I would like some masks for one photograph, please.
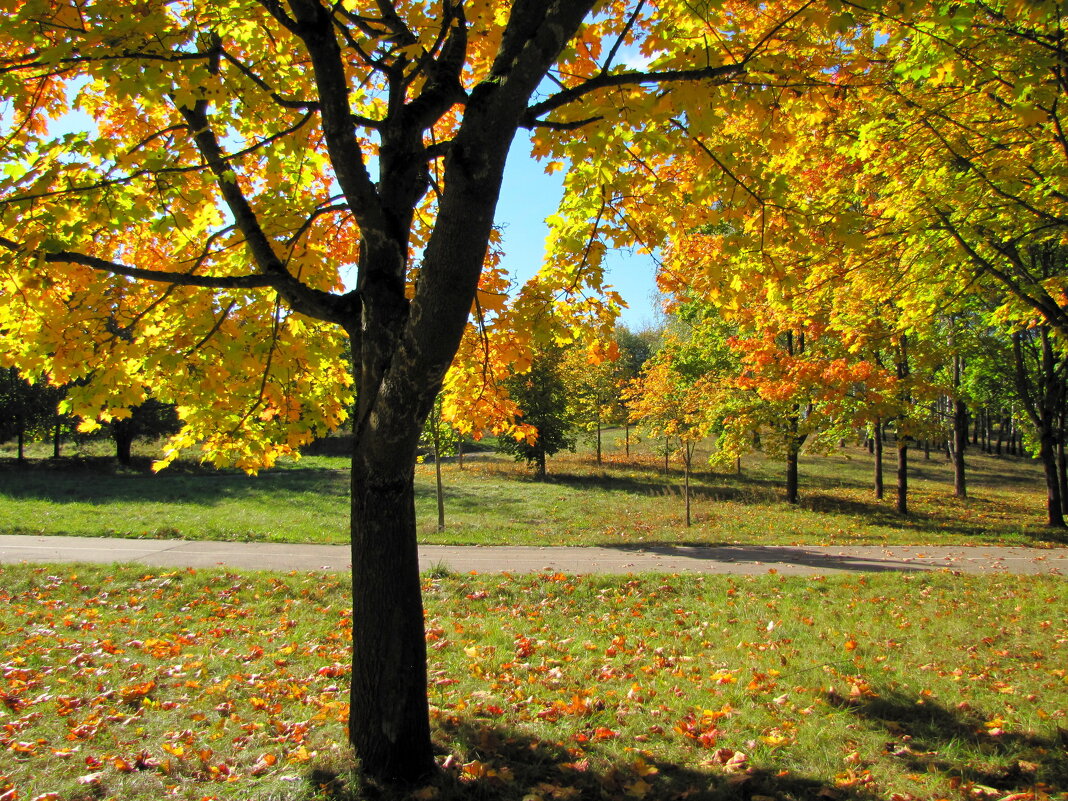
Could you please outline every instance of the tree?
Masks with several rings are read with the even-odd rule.
[[[152,438],[156,439],[175,434],[180,428],[177,412],[173,406],[149,398],[141,404],[130,408],[128,416],[121,417],[115,416],[111,423],[111,435],[116,447],[116,458],[121,464],[129,466],[132,462],[131,447],[136,438]]]
[[[659,352],[645,363],[638,378],[633,381],[626,394],[632,420],[646,428],[653,437],[662,437],[665,441],[665,462],[670,452],[670,441],[675,438],[679,443],[684,469],[683,490],[686,526],[690,528],[692,521],[690,483],[693,456],[698,444],[708,437],[712,421],[708,408],[708,400],[717,376],[703,364],[695,369],[692,349],[687,353],[686,343],[668,338]]]
[[[9,7],[0,39],[0,95],[10,102],[2,121],[0,197],[0,328],[5,358],[30,370],[47,361],[57,384],[83,379],[70,401],[87,425],[110,421],[149,396],[176,404],[184,425],[163,462],[185,447],[203,447],[206,457],[255,470],[341,422],[356,392],[352,465],[353,655],[349,735],[366,774],[383,779],[413,778],[433,770],[414,512],[414,467],[419,434],[476,307],[505,161],[518,130],[536,128],[538,153],[560,152],[577,164],[589,150],[648,130],[653,144],[672,116],[703,118],[715,86],[738,78],[779,84],[792,48],[839,28],[843,14],[812,5],[693,7],[685,2],[595,4],[594,0],[522,0],[506,5],[476,0],[445,0],[438,6],[406,1],[231,0],[202,4],[105,0],[48,0]],[[596,295],[602,288],[596,248],[587,246],[588,215],[557,239],[543,281],[552,288]],[[622,48],[641,50],[648,66],[628,67]],[[353,374],[348,376],[343,356],[346,337],[351,345]],[[602,193],[571,183],[568,196]]]
[[[532,428],[530,436],[520,439],[505,437],[499,441],[501,450],[527,462],[535,468],[537,478],[544,479],[546,475],[546,458],[564,449],[574,450],[576,428],[570,403],[570,395],[564,376],[563,350],[558,347],[543,347],[535,352],[529,368],[508,378],[505,382],[509,395],[518,406],[524,424]]]
[[[61,389],[51,386],[44,380],[29,381],[19,373],[15,367],[0,369],[0,441],[5,441],[13,437],[17,440],[17,457],[20,461],[25,459],[25,444],[28,436],[41,435],[57,425],[57,406],[63,394]]]

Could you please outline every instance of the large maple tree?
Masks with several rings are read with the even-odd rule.
[[[539,149],[578,162],[632,139],[648,154],[680,118],[699,120],[712,100],[732,102],[741,95],[712,88],[742,78],[754,85],[781,82],[781,55],[835,18],[811,3],[477,0],[221,0],[207,4],[180,0],[14,0],[6,3],[0,46],[0,163],[0,335],[4,361],[78,385],[70,403],[89,422],[123,417],[148,394],[177,403],[185,426],[172,448],[200,446],[207,457],[255,469],[343,419],[350,386],[356,397],[352,467],[353,639],[350,738],[367,774],[387,779],[412,778],[433,769],[426,695],[425,648],[415,532],[413,481],[416,442],[477,303],[506,158],[519,129],[536,129]],[[573,209],[544,274],[548,287],[600,289],[602,277],[588,230],[597,231],[601,215]],[[603,198],[613,178],[611,164],[597,158],[599,187],[569,183],[570,197]],[[351,376],[344,358],[346,339],[352,350]]]

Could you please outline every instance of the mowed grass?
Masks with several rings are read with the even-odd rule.
[[[1031,459],[968,454],[969,498],[953,498],[951,466],[940,453],[927,460],[913,450],[909,499],[911,514],[903,519],[893,511],[893,465],[888,459],[886,499],[875,500],[871,487],[872,460],[865,450],[851,446],[825,456],[802,456],[800,506],[783,503],[781,462],[757,455],[745,458],[741,474],[698,469],[692,479],[694,526],[685,526],[678,464],[665,475],[661,458],[635,448],[633,458],[624,457],[610,446],[600,467],[589,453],[565,454],[550,461],[547,481],[535,481],[525,466],[488,452],[468,458],[462,471],[454,461],[443,465],[447,530],[438,533],[432,464],[417,467],[417,508],[420,540],[427,543],[632,546],[687,543],[800,544],[982,544],[1053,545],[1067,542],[1064,534],[1044,527],[1044,483],[1040,467]],[[118,468],[112,460],[98,456],[50,462],[43,452],[24,466],[9,458],[0,460],[0,533],[340,543],[348,539],[348,469],[344,458],[308,457],[253,476],[181,462],[154,476],[145,456],[136,470]],[[695,464],[705,464],[707,454],[698,453]]]
[[[350,618],[345,576],[246,574],[213,570],[160,572],[131,567],[51,565],[0,567],[0,795],[6,799],[348,799],[352,798],[531,801],[574,799],[940,799],[980,801],[1068,798],[1068,623],[1068,582],[1055,577],[970,577],[941,574],[888,574],[826,578],[641,576],[580,578],[552,573],[518,576],[424,576],[432,717],[442,774],[430,784],[395,793],[357,787],[345,738]]]

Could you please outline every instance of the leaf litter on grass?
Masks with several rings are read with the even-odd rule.
[[[854,576],[824,579],[764,577],[577,577],[547,572],[533,575],[425,577],[430,701],[443,774],[432,783],[400,793],[369,789],[367,797],[538,799],[647,798],[960,799],[990,801],[1068,797],[1065,720],[1068,705],[1066,583],[1058,578],[965,577],[946,574]],[[0,798],[19,799],[160,798],[357,798],[344,732],[351,620],[344,579],[334,576],[52,565],[3,567],[0,575]]]

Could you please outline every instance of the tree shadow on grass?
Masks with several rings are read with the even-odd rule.
[[[885,730],[889,738],[885,751],[894,758],[902,760],[908,771],[916,772],[939,771],[953,784],[989,787],[1002,793],[1029,792],[1039,789],[1048,794],[1068,791],[1068,732],[1060,729],[1050,738],[1026,732],[1003,731],[1000,724],[967,707],[951,709],[930,698],[918,698],[893,690],[859,698],[830,697],[832,703]]]
[[[122,467],[109,456],[55,460],[30,460],[21,464],[13,460],[0,460],[0,497],[38,499],[59,503],[126,501],[157,503],[181,503],[212,506],[229,499],[263,495],[280,496],[305,494],[348,496],[349,491],[348,472],[324,468],[303,468],[296,470],[264,471],[254,478],[238,470],[222,469],[188,463],[177,463],[158,473],[152,473],[149,459],[136,460],[131,468]]]
[[[365,786],[361,792],[352,792],[337,778],[321,770],[309,777],[320,794],[313,797],[341,801],[409,801],[414,798],[456,801],[475,799],[482,801],[520,801],[525,798],[547,801],[598,801],[632,798],[648,801],[678,801],[683,798],[698,801],[748,801],[762,796],[780,801],[875,801],[878,797],[858,787],[836,787],[833,779],[798,775],[769,766],[749,766],[743,763],[731,772],[724,768],[703,769],[634,754],[621,761],[594,742],[568,744],[540,739],[514,729],[470,718],[450,726],[440,733],[450,741],[442,772],[421,787],[395,788]]]

